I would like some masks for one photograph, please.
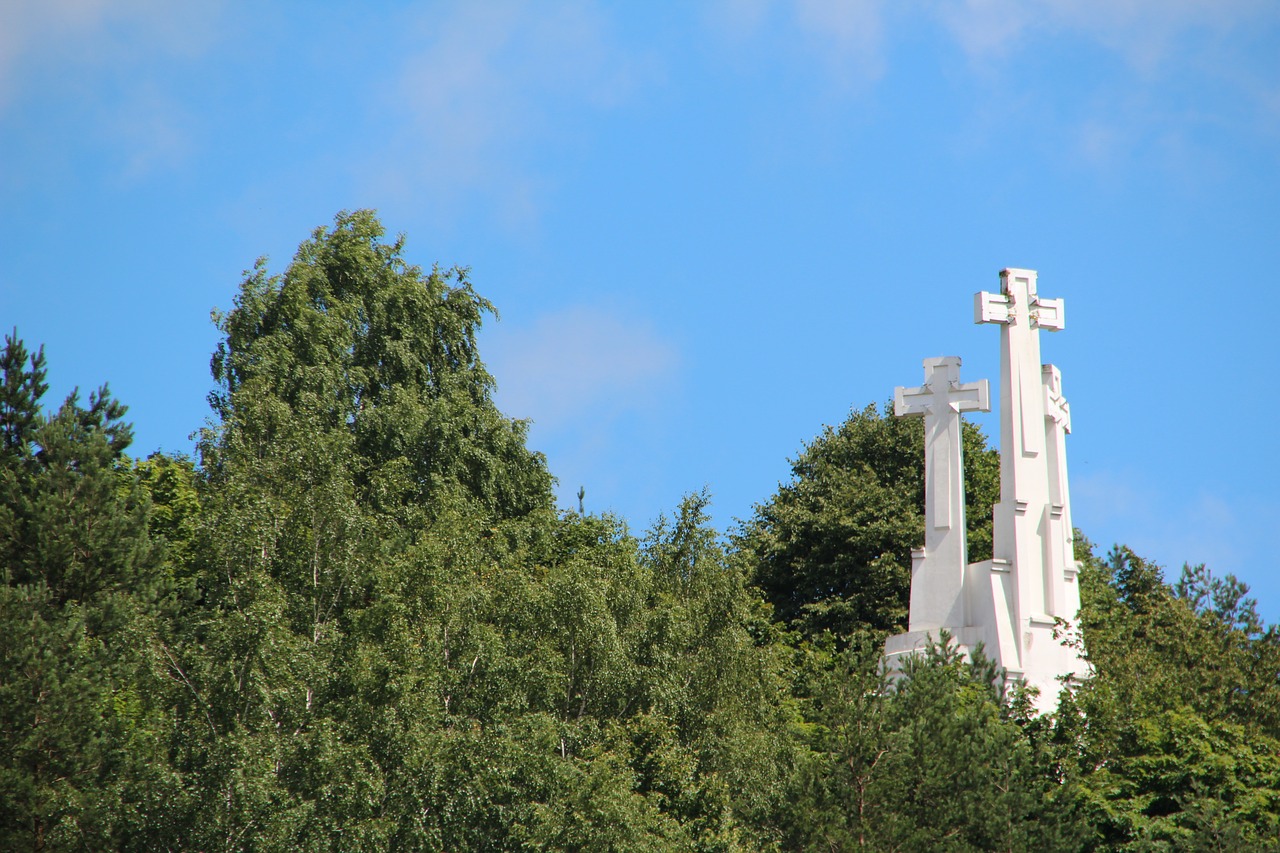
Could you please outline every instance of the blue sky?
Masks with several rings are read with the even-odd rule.
[[[583,485],[588,509],[616,511],[640,530],[691,490],[710,489],[717,525],[727,529],[789,476],[788,460],[824,426],[922,379],[923,357],[961,355],[964,379],[998,379],[998,331],[972,323],[972,293],[996,288],[1001,267],[1037,268],[1042,294],[1066,299],[1067,329],[1042,340],[1044,358],[1060,366],[1075,425],[1069,444],[1075,522],[1101,546],[1121,541],[1170,568],[1201,561],[1251,584],[1269,621],[1280,620],[1278,392],[1273,389],[1280,294],[1280,6],[1267,0],[734,0],[699,3],[172,3],[161,0],[0,2],[0,324],[47,348],[54,398],[108,381],[136,424],[135,452],[190,450],[189,434],[206,419],[212,307],[229,307],[242,273],[261,254],[282,271],[299,242],[343,208],[376,207],[389,231],[406,233],[411,261],[471,266],[477,289],[500,307],[481,340],[507,414],[534,419],[530,443],[547,454],[566,507]]]

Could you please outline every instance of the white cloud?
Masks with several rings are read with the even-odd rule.
[[[887,13],[892,9],[900,25],[917,26],[922,18],[938,19],[981,71],[989,61],[1028,49],[1036,36],[1079,35],[1121,55],[1132,67],[1149,74],[1167,62],[1181,58],[1188,37],[1205,42],[1263,18],[1275,18],[1275,4],[1266,0],[924,0],[890,7],[881,0],[720,0],[708,10],[709,25],[720,35],[738,42],[791,28],[807,45],[806,53],[823,63],[835,81],[844,84],[877,79],[885,70]]]
[[[1063,164],[1123,176],[1134,165],[1159,168],[1183,186],[1195,186],[1226,167],[1211,140],[1228,128],[1246,136],[1274,135],[1277,122],[1267,94],[1280,83],[1280,67],[1260,52],[1255,33],[1280,24],[1280,5],[1262,0],[922,0],[918,8],[933,16],[967,56],[969,73],[981,83],[972,113],[1001,117],[1003,122],[974,122],[968,135],[986,145],[996,125],[1022,119]]]
[[[644,323],[604,309],[580,306],[542,315],[531,325],[517,328],[500,323],[486,343],[490,367],[498,382],[498,400],[504,411],[513,417],[528,417],[545,430],[563,429],[575,421],[603,425],[621,414],[644,412],[659,404],[666,390],[671,387],[679,360],[676,348]]]
[[[709,8],[707,22],[715,34],[741,45],[764,37],[791,40],[806,59],[816,59],[822,66],[830,81],[839,87],[860,86],[881,76],[884,70],[884,0],[721,0]]]
[[[582,2],[488,2],[455,4],[443,12],[435,10],[417,22],[427,46],[403,63],[389,108],[393,139],[370,167],[370,179],[381,191],[431,199],[438,212],[453,217],[460,196],[478,191],[494,199],[507,218],[517,223],[535,215],[542,180],[528,167],[528,148],[550,140],[574,140],[574,111],[583,107],[598,110],[614,107],[651,73],[651,67],[628,54],[610,32],[607,19],[593,4]]]
[[[796,0],[796,16],[801,29],[818,44],[828,66],[841,82],[848,83],[858,80],[879,78],[884,70],[882,43],[884,38],[881,0]]]
[[[36,95],[44,75],[80,77],[85,69],[138,64],[157,55],[187,57],[202,55],[217,38],[221,2],[175,3],[162,0],[8,0],[0,5],[0,109],[17,98]]]
[[[1145,71],[1154,70],[1175,52],[1177,40],[1184,34],[1222,33],[1244,25],[1262,13],[1273,12],[1262,0],[1043,0],[1046,16],[1053,26],[1085,33],[1125,57],[1131,64]]]
[[[1131,65],[1150,73],[1177,53],[1178,40],[1186,35],[1220,34],[1241,27],[1262,16],[1274,16],[1274,4],[1259,0],[942,0],[933,5],[938,16],[973,60],[980,62],[1027,47],[1031,34],[1077,34],[1090,38],[1124,57]]]
[[[87,37],[102,27],[106,0],[50,0],[46,2],[24,2],[11,0],[0,6],[0,107],[15,95],[24,64],[33,58],[56,49],[59,44],[91,41]]]
[[[132,93],[108,121],[107,132],[124,153],[124,162],[119,174],[123,183],[131,183],[158,171],[176,167],[182,163],[194,148],[188,129],[188,118],[186,110],[152,86],[144,86],[138,92]]]
[[[650,502],[663,503],[676,496],[655,494],[653,460],[662,458],[672,440],[673,416],[684,404],[678,348],[642,319],[627,311],[581,305],[543,314],[527,325],[499,324],[487,330],[483,350],[498,385],[496,401],[506,415],[531,419],[530,446],[547,454],[550,469],[559,479],[558,498],[562,507],[576,508],[579,485],[587,489],[586,505],[591,511],[616,510],[645,494]]]
[[[949,0],[938,4],[937,14],[966,52],[974,59],[987,59],[993,54],[1004,54],[1033,19],[1032,5],[1024,0]]]
[[[706,7],[706,18],[711,28],[721,35],[734,40],[744,40],[755,36],[768,19],[772,0],[720,0]]]
[[[163,0],[41,0],[29,3],[0,1],[0,117],[22,110],[23,134],[15,135],[9,156],[12,163],[22,164],[5,177],[13,181],[32,180],[37,167],[27,168],[28,161],[46,166],[65,156],[68,144],[89,147],[107,180],[126,185],[183,165],[195,147],[194,114],[182,104],[187,95],[171,79],[175,63],[202,58],[219,37],[220,3],[170,3]]]
[[[1257,96],[1264,106],[1264,113],[1272,124],[1280,123],[1280,81],[1271,86],[1262,85],[1258,87],[1261,91],[1257,91]]]
[[[1189,53],[1219,50],[1222,37],[1243,31],[1260,21],[1276,21],[1278,6],[1269,0],[919,0],[889,5],[881,0],[720,0],[711,6],[706,16],[712,29],[719,35],[737,43],[767,35],[798,39],[805,44],[805,54],[823,64],[833,80],[841,84],[874,80],[884,74],[890,27],[916,27],[929,19],[938,20],[969,57],[976,72],[989,74],[990,62],[1033,49],[1043,37],[1079,36],[1114,52],[1142,74],[1155,74],[1167,65],[1190,61]],[[1195,58],[1211,66],[1220,65],[1221,55]]]
[[[1087,119],[1077,128],[1076,143],[1076,151],[1079,158],[1094,168],[1104,168],[1112,165],[1121,158],[1122,153],[1127,153],[1130,143],[1124,130],[1111,123],[1098,119]]]

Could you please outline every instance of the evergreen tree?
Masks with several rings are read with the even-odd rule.
[[[1244,594],[1248,591],[1231,576],[1218,582],[1203,567],[1186,568],[1176,589],[1165,584],[1160,567],[1119,546],[1103,562],[1090,554],[1081,577],[1083,641],[1095,673],[1059,708],[1055,737],[1064,748],[1064,761],[1074,761],[1103,850],[1275,849],[1280,840],[1280,744],[1275,727],[1276,689],[1276,631],[1264,629]]]
[[[39,407],[46,388],[43,351],[30,355],[15,335],[5,339],[0,390],[0,553],[5,581],[0,593],[0,838],[3,849],[107,849],[141,844],[148,833],[145,815],[176,786],[159,750],[164,708],[157,705],[155,657],[158,622],[168,589],[161,552],[148,536],[148,495],[123,455],[131,436],[124,409],[103,386],[83,408],[75,392],[50,416]]]
[[[805,709],[811,748],[794,780],[793,807],[787,819],[790,848],[810,850],[907,850],[968,851],[1044,849],[1081,850],[1090,834],[1081,813],[1078,787],[1065,777],[1037,735],[1037,725],[1027,717],[1027,697],[1004,691],[1005,676],[979,654],[972,663],[963,661],[947,639],[906,660],[902,674],[890,683],[881,664],[879,643],[865,632],[846,648],[836,650],[830,640],[811,650]]]

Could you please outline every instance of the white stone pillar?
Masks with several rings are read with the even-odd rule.
[[[1001,661],[1011,671],[1023,671],[1025,650],[1033,641],[1032,627],[1052,627],[1046,580],[1043,539],[1049,535],[1050,498],[1046,446],[1044,395],[1040,356],[1039,329],[1061,330],[1065,322],[1062,301],[1038,297],[1035,271],[1008,268],[1000,273],[1001,293],[979,292],[975,298],[975,322],[1001,325],[1001,499],[993,513],[994,530],[993,561],[1012,566],[1016,588],[1014,622],[1021,629],[1016,639],[1019,661]]]
[[[1070,407],[1062,392],[1061,373],[1054,365],[1042,365],[1042,377],[1044,393],[1046,446],[1049,480],[1050,510],[1050,538],[1046,540],[1046,561],[1052,582],[1049,613],[1067,620],[1075,620],[1079,608],[1079,592],[1077,582],[1079,565],[1074,556],[1074,536],[1068,484],[1065,436],[1071,432]]]
[[[959,380],[960,357],[925,359],[925,385],[914,388],[895,388],[895,416],[923,416],[925,436],[925,547],[913,553],[909,619],[909,632],[926,631],[937,637],[938,630],[945,627],[954,634],[969,622],[964,588],[967,553],[962,455],[961,411],[990,411],[988,381],[961,384]]]

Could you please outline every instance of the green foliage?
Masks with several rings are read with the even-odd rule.
[[[504,418],[491,403],[493,381],[477,355],[476,332],[491,304],[473,291],[464,268],[423,270],[402,260],[403,237],[385,244],[383,228],[371,211],[339,214],[332,229],[317,229],[301,246],[283,278],[268,275],[262,258],[243,282],[233,310],[214,317],[225,337],[211,361],[218,388],[210,399],[221,426],[201,440],[202,463],[212,474],[239,459],[308,458],[320,466],[352,462],[351,480],[370,500],[431,503],[455,482],[488,511],[505,518],[550,507],[550,479],[541,456],[524,448],[525,424]]]
[[[810,650],[807,682],[812,696],[805,704],[811,749],[795,779],[794,807],[788,819],[790,848],[812,850],[1081,850],[1089,832],[1080,815],[1078,787],[1064,780],[1051,756],[1046,754],[1025,714],[1025,697],[1005,695],[1002,676],[988,660],[962,661],[952,646],[930,645],[923,656],[908,658],[900,675],[887,679],[879,657],[880,643],[863,633],[845,649],[836,650],[830,641]]]
[[[1277,636],[1274,628],[1264,632],[1242,585],[1233,577],[1217,580],[1201,567],[1187,568],[1175,589],[1165,584],[1159,567],[1118,546],[1105,561],[1090,559],[1082,576],[1082,621],[1085,646],[1095,674],[1059,712],[1056,736],[1077,766],[1093,824],[1099,829],[1105,850],[1273,850],[1280,839],[1280,732],[1277,728]]]
[[[545,460],[525,446],[525,425],[498,412],[475,337],[489,304],[474,292],[463,269],[424,271],[407,263],[371,213],[360,210],[315,231],[280,278],[259,262],[218,324],[224,336],[213,359],[215,420],[201,433],[198,458],[128,459],[124,407],[103,390],[44,412],[45,358],[10,336],[0,358],[0,849],[407,850],[1266,850],[1280,845],[1280,631],[1263,625],[1243,583],[1189,566],[1171,589],[1156,566],[1121,548],[1099,561],[1081,536],[1082,637],[1095,673],[1046,718],[985,660],[962,661],[945,640],[886,679],[881,642],[905,617],[910,551],[922,542],[923,452],[920,424],[866,408],[804,447],[787,482],[726,545],[707,522],[707,494],[690,496],[638,538],[617,518],[554,512]],[[998,493],[998,459],[976,427],[964,426],[970,558],[990,556],[989,510]]]
[[[214,359],[216,424],[203,433],[195,502],[184,463],[160,459],[139,466],[158,506],[151,525],[194,583],[165,654],[174,714],[173,765],[188,780],[187,844],[234,849],[314,848],[509,849],[525,845],[598,846],[602,849],[741,849],[767,837],[790,744],[778,732],[789,702],[781,647],[760,642],[775,635],[739,564],[730,560],[706,524],[705,497],[692,498],[640,543],[613,519],[553,513],[544,460],[524,447],[524,425],[504,418],[491,403],[492,382],[475,351],[475,330],[488,304],[473,293],[462,270],[424,274],[400,260],[401,241],[387,246],[371,213],[341,214],[332,230],[315,232],[282,279],[267,277],[263,263],[246,279],[233,311],[217,319],[226,336]]]
[[[852,413],[837,429],[827,428],[792,463],[793,478],[768,501],[757,506],[754,515],[739,534],[736,546],[751,557],[756,578],[779,617],[812,638],[827,630],[844,637],[860,629],[891,630],[904,626],[909,595],[911,550],[923,546],[924,478],[923,426],[917,418],[894,418],[887,403],[882,415],[872,406]],[[974,562],[991,556],[991,509],[999,495],[998,456],[975,425],[964,423],[963,440],[969,555]]]
[[[29,357],[16,335],[6,340],[0,398],[3,441],[0,466],[0,545],[4,582],[0,590],[0,838],[3,849],[111,848],[130,845],[149,833],[137,813],[173,788],[173,779],[160,755],[155,734],[161,722],[152,657],[157,622],[168,591],[158,553],[148,534],[149,495],[122,454],[131,438],[122,406],[103,388],[82,408],[74,391],[56,412],[48,416],[38,408],[46,387],[42,352]]]
[[[91,396],[89,408],[82,408],[74,391],[54,416],[40,419],[17,442],[27,452],[8,456],[2,487],[7,508],[0,537],[9,582],[13,584],[45,583],[58,603],[89,600],[106,593],[137,589],[148,582],[154,556],[146,534],[147,495],[120,461],[132,431],[122,420],[124,407],[111,398],[105,387]]]
[[[18,337],[16,328],[12,335],[6,335],[4,351],[0,355],[0,371],[3,375],[3,384],[0,388],[0,452],[4,453],[6,467],[27,456],[35,427],[41,418],[40,401],[49,387],[46,381],[47,371],[42,346],[36,353],[29,353],[24,344]]]
[[[148,527],[151,539],[158,544],[163,543],[165,559],[171,577],[180,576],[194,565],[196,543],[201,513],[197,471],[189,459],[169,456],[158,452],[152,454],[145,460],[135,462],[134,467],[139,483],[147,491],[150,501]]]
[[[1193,567],[1185,563],[1180,578],[1173,588],[1174,595],[1185,602],[1197,613],[1210,614],[1226,627],[1237,630],[1248,636],[1254,636],[1262,633],[1263,623],[1258,613],[1256,600],[1248,596],[1248,587],[1232,575],[1221,578],[1215,578],[1203,563]]]
[[[954,650],[943,645],[930,647],[924,657],[909,658],[888,710],[889,741],[881,785],[876,792],[882,809],[879,845],[888,848],[955,850],[1079,849],[1087,832],[1076,812],[1075,787],[1064,783],[1019,719],[1024,703],[1004,695],[1004,674],[978,655],[971,665],[962,663]]]
[[[891,693],[881,663],[881,643],[877,635],[859,632],[845,648],[837,649],[829,634],[803,649],[796,689],[803,697],[803,733],[807,748],[800,756],[797,770],[790,781],[792,806],[786,811],[787,849],[854,849],[868,845],[869,814],[875,807],[873,788],[889,734],[886,707]]]
[[[243,283],[233,311],[214,316],[225,336],[213,359],[215,425],[201,434],[201,519],[194,536],[186,537],[181,489],[166,501],[179,525],[169,540],[187,543],[197,587],[175,638],[171,666],[181,727],[173,745],[180,768],[192,778],[202,845],[267,848],[380,846],[403,831],[387,804],[422,795],[403,788],[404,765],[439,733],[441,724],[485,689],[509,696],[502,681],[477,680],[475,668],[507,664],[476,653],[467,672],[458,647],[492,637],[490,604],[496,592],[475,583],[477,576],[505,564],[554,519],[544,460],[524,447],[524,424],[502,417],[491,401],[492,381],[476,353],[475,333],[489,304],[470,289],[464,269],[426,273],[402,260],[403,239],[388,244],[374,215],[362,211],[344,215],[303,244],[283,277],[269,276],[262,260]]]

